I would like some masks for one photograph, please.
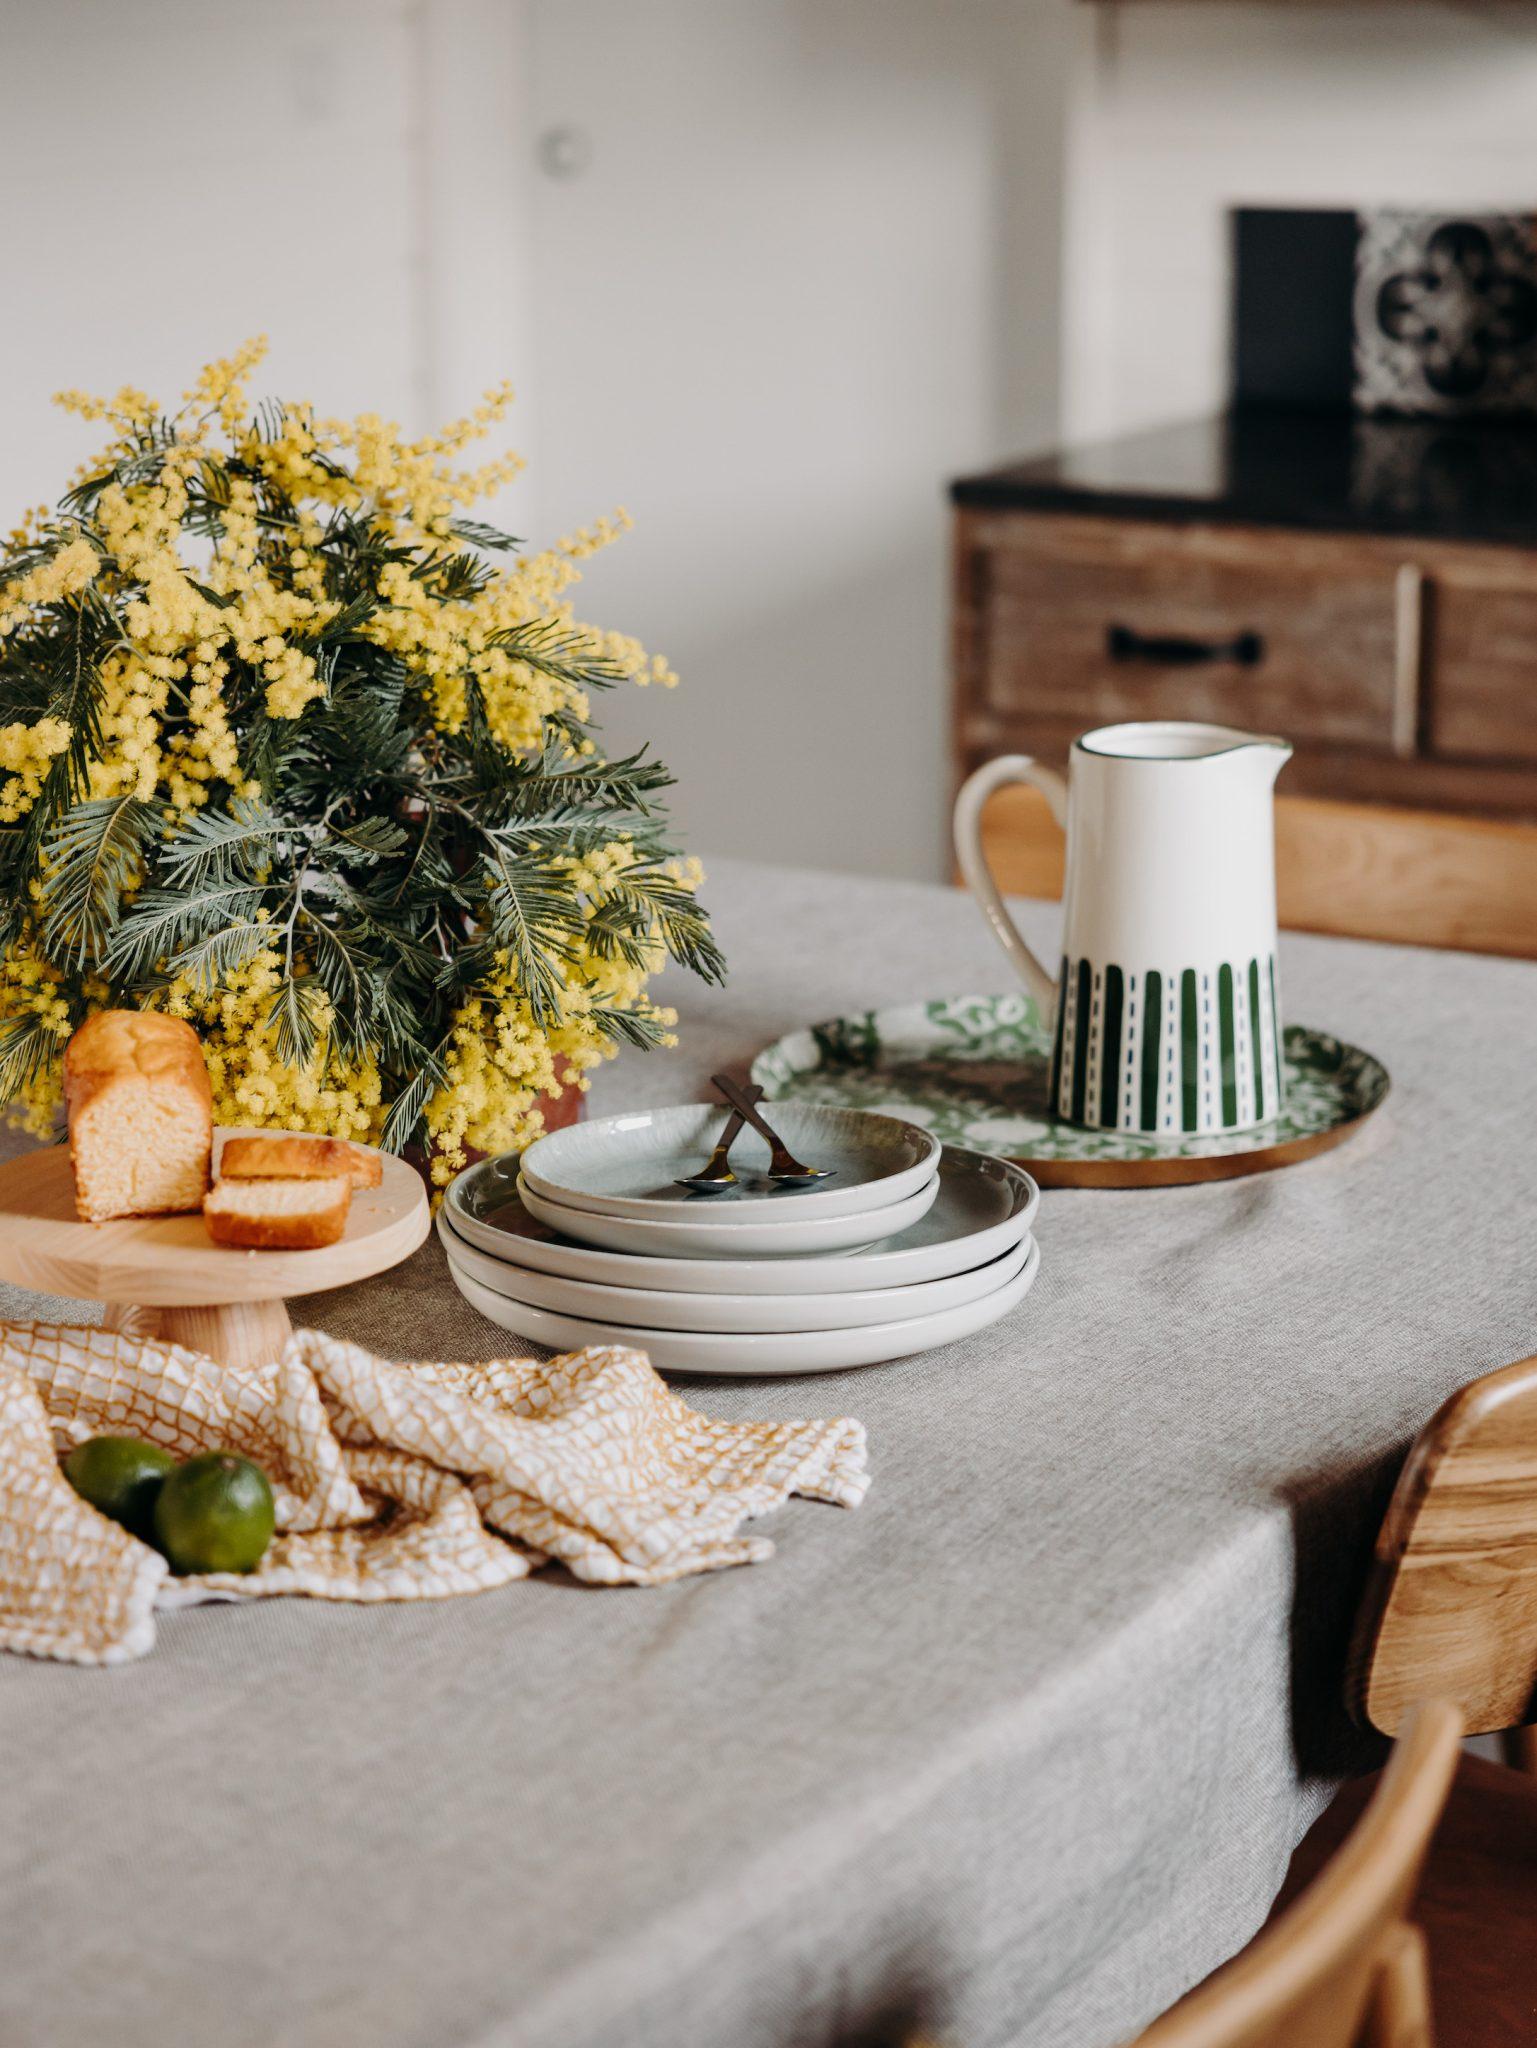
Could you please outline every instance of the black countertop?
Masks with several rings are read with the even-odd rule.
[[[1248,524],[1537,546],[1537,421],[1442,421],[1259,410],[1243,411],[1057,452],[952,483],[951,498],[958,506],[1018,508],[1155,520]]]

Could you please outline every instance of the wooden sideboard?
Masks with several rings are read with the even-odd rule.
[[[1389,534],[1118,516],[959,503],[954,518],[954,751],[957,776],[1004,750],[1033,753],[1061,765],[1073,736],[1097,724],[1151,717],[1212,721],[1284,734],[1297,750],[1283,782],[1289,793],[1499,817],[1537,819],[1537,548]]]

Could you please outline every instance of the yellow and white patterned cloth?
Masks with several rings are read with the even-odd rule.
[[[769,1539],[739,1534],[743,1522],[779,1506],[792,1493],[854,1507],[868,1487],[864,1428],[849,1418],[771,1423],[716,1423],[691,1410],[634,1350],[601,1346],[549,1360],[395,1364],[317,1330],[297,1330],[277,1363],[231,1369],[182,1347],[85,1327],[9,1322],[0,1332],[0,1648],[84,1663],[121,1663],[153,1647],[155,1609],[200,1599],[293,1593],[352,1602],[438,1598],[494,1588],[553,1559],[595,1584],[652,1584],[772,1555]],[[256,1572],[171,1579],[164,1559],[80,1500],[61,1473],[59,1454],[99,1434],[143,1436],[181,1457],[222,1446],[256,1459],[274,1484],[278,1533]]]

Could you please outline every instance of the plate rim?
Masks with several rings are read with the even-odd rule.
[[[663,1197],[607,1196],[570,1188],[539,1170],[537,1155],[590,1144],[601,1133],[619,1123],[631,1124],[692,1111],[730,1116],[729,1104],[704,1101],[622,1111],[540,1135],[521,1154],[520,1170],[534,1192],[559,1205],[586,1213],[648,1221],[685,1221],[668,1213],[686,1206],[683,1200],[670,1201]],[[918,1188],[936,1171],[942,1142],[914,1120],[858,1107],[807,1103],[794,1107],[840,1122],[879,1123],[910,1133],[921,1157],[878,1178],[832,1188],[814,1187],[797,1191],[793,1198],[798,1214],[830,1216],[880,1210]],[[787,1198],[784,1194],[764,1193],[734,1199],[720,1219],[768,1223]],[[700,1214],[710,1200],[701,1197]]]
[[[860,1369],[909,1357],[973,1336],[1013,1310],[1033,1286],[1041,1267],[1041,1245],[1035,1239],[1020,1271],[997,1288],[967,1304],[903,1323],[866,1325],[840,1330],[764,1334],[754,1337],[731,1333],[656,1331],[647,1333],[663,1349],[678,1339],[714,1346],[727,1346],[744,1362],[712,1365],[652,1363],[657,1372],[705,1377],[775,1377]],[[819,1339],[850,1346],[855,1338],[881,1336],[880,1356],[862,1360],[798,1365],[760,1362],[770,1346],[812,1344]],[[649,1352],[649,1344],[636,1342],[636,1333],[621,1325],[606,1326],[591,1319],[564,1316],[517,1303],[531,1315],[582,1327],[594,1333],[577,1339],[575,1349],[611,1343]],[[913,1324],[942,1321],[951,1316],[964,1319],[995,1304],[995,1313],[955,1330],[952,1334],[887,1353],[884,1347],[894,1333],[911,1333]],[[489,1295],[493,1301],[503,1299],[467,1276],[454,1273],[453,1282],[470,1306],[505,1330],[508,1326],[480,1307],[470,1289]],[[525,1341],[566,1350],[574,1348],[568,1341],[513,1332]],[[753,1363],[752,1344],[760,1345],[759,1362]]]
[[[778,1222],[747,1223],[711,1222],[703,1215],[683,1223],[651,1218],[616,1217],[571,1210],[518,1183],[520,1197],[529,1213],[562,1233],[606,1248],[598,1237],[586,1235],[594,1231],[640,1233],[657,1247],[661,1255],[684,1259],[724,1255],[732,1237],[736,1237],[735,1255],[772,1261],[784,1257],[860,1248],[919,1221],[937,1197],[939,1176],[936,1170],[928,1182],[890,1205],[852,1213]],[[910,1211],[899,1224],[881,1230],[880,1218],[897,1210]],[[562,1214],[580,1218],[581,1230],[571,1229],[559,1220]],[[554,1220],[541,1214],[541,1209],[554,1212]]]
[[[767,1288],[773,1276],[792,1271],[802,1287],[822,1279],[826,1293],[850,1291],[865,1261],[890,1260],[894,1271],[943,1259],[944,1251],[997,1233],[999,1250],[1009,1242],[1008,1232],[1017,1224],[1023,1233],[1033,1231],[1041,1200],[1040,1182],[1023,1166],[977,1148],[945,1144],[941,1156],[941,1182],[945,1155],[954,1155],[970,1172],[997,1173],[1013,1181],[1015,1195],[1007,1216],[931,1245],[853,1252],[835,1259],[809,1252],[775,1261],[718,1258],[670,1261],[655,1253],[623,1252],[578,1241],[550,1243],[502,1231],[474,1217],[463,1218],[471,1227],[461,1232],[472,1245],[494,1258],[515,1265],[532,1262],[539,1270],[582,1279],[576,1262],[593,1259],[668,1268],[677,1265],[690,1276],[681,1291],[708,1292],[720,1266],[738,1268],[729,1277],[750,1290]],[[463,1214],[452,1200],[453,1182],[444,1205],[456,1227]],[[465,1168],[456,1181],[500,1163],[494,1159]],[[509,1199],[521,1201],[514,1180]]]
[[[527,1281],[581,1292],[585,1287],[600,1292],[605,1301],[629,1294],[636,1302],[636,1315],[655,1314],[658,1301],[679,1314],[706,1312],[696,1305],[713,1304],[732,1309],[745,1321],[769,1304],[796,1305],[803,1314],[827,1313],[828,1303],[838,1303],[865,1310],[871,1323],[904,1320],[901,1316],[868,1315],[868,1310],[893,1306],[911,1292],[946,1288],[1005,1264],[1019,1253],[1021,1265],[1034,1238],[1027,1227],[1017,1238],[990,1257],[957,1272],[907,1284],[815,1294],[790,1289],[738,1295],[720,1290],[676,1291],[618,1286],[611,1282],[574,1280],[497,1260],[459,1236],[445,1213],[440,1210],[436,1227],[448,1262],[491,1292],[534,1308],[547,1308],[547,1303],[532,1301],[520,1290]],[[727,1324],[711,1326],[681,1321],[655,1324],[673,1334],[748,1334]],[[828,1324],[787,1325],[769,1334],[794,1334],[821,1329],[864,1326],[859,1318]],[[550,1312],[594,1320],[607,1320],[576,1309],[553,1308]],[[959,1307],[991,1290],[985,1285],[947,1306]],[[485,1268],[510,1277],[505,1285],[484,1275]],[[938,1306],[914,1307],[913,1314],[942,1312]],[[998,1274],[993,1284],[1003,1284],[1012,1274]]]

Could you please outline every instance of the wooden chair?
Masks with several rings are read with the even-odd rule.
[[[1345,1697],[1356,1718],[1404,1742],[1423,1739],[1423,1702],[1444,1703],[1469,1734],[1517,1729],[1537,1715],[1537,1356],[1487,1375],[1455,1394],[1421,1432],[1404,1467],[1380,1533],[1352,1647]],[[1537,2043],[1537,1777],[1463,1754],[1421,1880],[1415,1918],[1427,1941],[1437,2048],[1530,2048]],[[1340,1895],[1326,1890],[1359,1838],[1396,1781],[1398,1753],[1385,1775],[1348,1784],[1299,1847],[1266,1931],[1144,2038],[1151,2048],[1197,2048],[1197,2043],[1272,2043],[1305,2048],[1328,2038],[1304,2031],[1190,2035],[1160,2031],[1220,1992],[1230,1977],[1249,1979],[1313,1901]]]
[[[1480,820],[1445,814],[1283,795],[1277,799],[1277,886],[1282,926],[1346,936],[1537,958],[1537,824]],[[987,807],[982,834],[984,850],[1004,893],[1050,898],[1061,896],[1064,843],[1042,797],[1032,789],[1012,788],[998,792]]]
[[[1456,1768],[1461,1725],[1454,1707],[1434,1702],[1415,1711],[1365,1812],[1327,1868],[1290,1909],[1235,1960],[1182,2001],[1140,2038],[1137,2048],[1433,2048],[1423,1936],[1406,1918],[1416,1881]]]

